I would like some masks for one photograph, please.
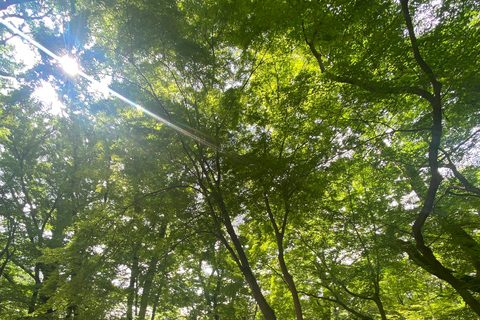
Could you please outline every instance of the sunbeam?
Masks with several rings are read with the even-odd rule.
[[[31,38],[13,25],[2,19],[0,19],[0,23],[2,24],[14,33],[19,35],[27,42],[41,50],[53,58],[57,62],[58,62],[64,71],[71,76],[79,75],[88,80],[93,88],[101,91],[106,96],[111,95],[123,101],[133,107],[142,111],[142,112],[166,125],[172,129],[182,134],[191,138],[200,143],[213,149],[218,150],[218,146],[174,124],[170,121],[162,117],[157,115],[138,104],[132,101],[96,80],[92,77],[81,71],[78,64],[75,59],[66,55],[62,57],[60,57]]]

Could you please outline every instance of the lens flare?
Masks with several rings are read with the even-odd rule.
[[[174,130],[193,139],[198,142],[213,149],[218,150],[218,146],[210,142],[203,138],[196,135],[188,130],[184,129],[168,120],[151,112],[140,105],[132,101],[111,89],[80,70],[76,60],[68,56],[60,57],[37,42],[11,24],[1,19],[0,18],[0,23],[5,26],[14,33],[20,35],[25,40],[50,56],[57,62],[58,62],[64,71],[72,76],[79,75],[89,81],[92,87],[100,90],[106,96],[111,95],[123,101],[131,106],[140,110],[151,117],[163,123]]]
[[[79,67],[77,62],[74,58],[70,57],[66,55],[58,59],[58,61],[64,71],[68,74],[72,76],[76,76],[79,72]]]

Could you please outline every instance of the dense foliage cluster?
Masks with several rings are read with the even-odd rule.
[[[0,0],[0,17],[58,55],[73,54],[85,72],[164,120],[160,121],[118,99],[97,92],[85,78],[68,76],[50,56],[31,46],[29,60],[19,60],[20,36],[0,23],[0,319],[417,319],[477,319],[480,315],[480,153],[478,147],[480,132],[480,1],[468,0],[352,0],[67,0],[56,1]],[[54,113],[51,104],[64,106]],[[54,87],[47,98],[45,89]]]

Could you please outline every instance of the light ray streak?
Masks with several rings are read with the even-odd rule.
[[[218,146],[176,125],[170,121],[146,109],[142,106],[132,101],[96,80],[79,69],[77,75],[81,76],[90,82],[92,87],[95,89],[103,91],[121,100],[131,106],[142,111],[142,112],[166,125],[176,131],[187,136],[204,145],[212,148],[218,150]],[[11,24],[0,18],[0,23],[2,24],[14,33],[20,36],[29,43],[33,45],[47,54],[57,62],[61,62],[60,57],[39,43]]]

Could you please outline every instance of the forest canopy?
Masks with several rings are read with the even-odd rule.
[[[253,319],[478,319],[480,315],[480,73],[480,1],[428,0],[102,0],[0,0],[0,319]],[[71,57],[79,69],[67,70],[59,57]]]

